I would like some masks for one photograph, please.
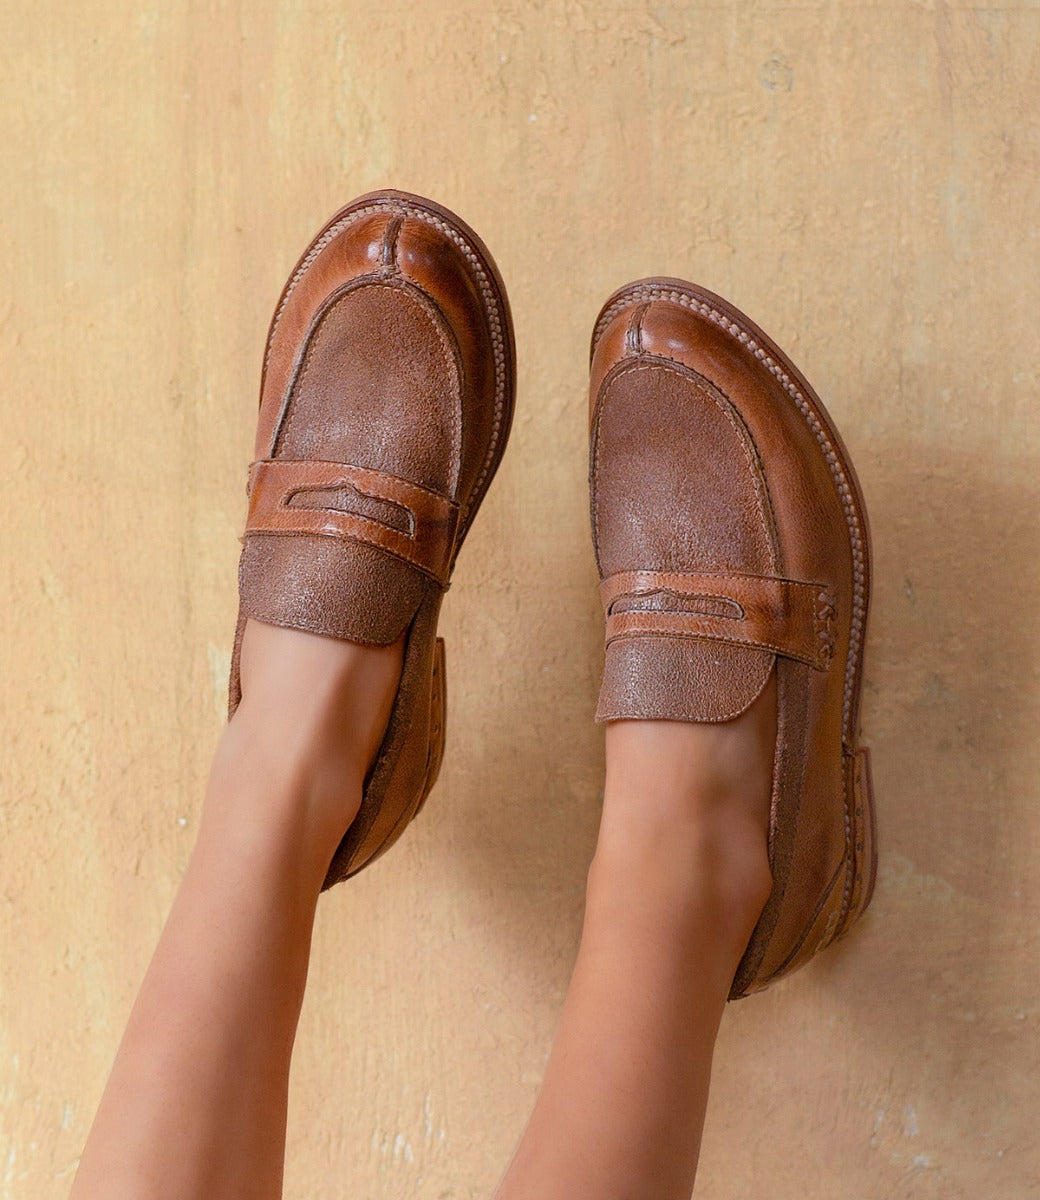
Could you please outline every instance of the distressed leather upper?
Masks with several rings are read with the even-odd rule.
[[[264,370],[240,582],[243,611],[257,619],[360,642],[387,644],[400,637],[430,587],[446,587],[460,532],[489,475],[505,415],[500,391],[507,330],[494,327],[480,279],[461,244],[434,214],[418,211],[403,202],[375,201],[349,211],[319,236],[289,281],[272,321]]]
[[[359,871],[393,843],[423,803],[436,778],[444,743],[445,673],[443,644],[436,636],[440,604],[462,541],[505,449],[512,413],[516,353],[505,292],[491,257],[472,229],[434,202],[392,191],[364,196],[337,214],[312,242],[287,282],[272,320],[263,370],[254,460],[249,473],[249,505],[239,570],[240,606],[229,688],[232,713],[241,699],[238,658],[247,618],[356,642],[388,644],[405,637],[401,677],[382,743],[366,778],[360,810],[333,857],[325,886]]]
[[[624,288],[602,313],[594,337],[590,387],[590,474],[593,535],[603,588],[607,641],[597,717],[725,721],[748,709],[775,669],[778,689],[778,729],[770,835],[774,889],[733,986],[737,996],[798,965],[850,925],[863,898],[864,847],[857,823],[854,772],[855,738],[868,584],[868,541],[862,502],[847,457],[819,401],[773,344],[732,307],[682,281],[650,280]]]

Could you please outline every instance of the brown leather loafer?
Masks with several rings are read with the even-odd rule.
[[[870,900],[876,869],[874,814],[866,749],[857,749],[857,724],[870,579],[870,543],[864,501],[847,453],[819,398],[784,353],[741,312],[711,293],[680,280],[656,278],[629,284],[609,298],[594,328],[591,373],[591,516],[606,619],[605,667],[597,717],[722,722],[747,710],[776,671],[778,716],[769,840],[774,887],[733,981],[731,999],[758,989],[799,966],[850,928]]]
[[[436,780],[443,748],[445,717],[444,645],[436,636],[439,609],[458,551],[504,452],[514,407],[515,349],[507,298],[495,264],[479,238],[458,217],[429,200],[386,190],[363,196],[336,214],[311,243],[287,282],[270,326],[262,377],[255,459],[249,471],[249,506],[239,573],[240,607],[230,682],[230,712],[240,702],[239,651],[246,618],[362,643],[387,645],[406,635],[402,677],[382,745],[367,778],[361,808],[333,858],[325,887],[359,871],[393,843],[416,813]]]

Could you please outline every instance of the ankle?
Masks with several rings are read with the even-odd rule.
[[[772,881],[766,836],[756,820],[717,804],[700,808],[651,802],[642,804],[637,821],[630,818],[640,799],[607,794],[596,851],[589,873],[589,897],[602,904],[639,905],[656,911],[656,920],[666,920],[680,928],[708,921],[714,933],[743,950],[770,893]]]
[[[758,827],[764,837],[768,832],[776,733],[776,684],[772,678],[758,699],[738,718],[718,723],[636,720],[610,722],[606,732],[606,794],[632,798],[636,816],[660,810],[665,820],[689,818],[699,822],[739,815]]]
[[[275,851],[282,842],[302,859],[329,859],[360,807],[364,780],[364,767],[350,754],[336,753],[299,727],[272,724],[265,713],[243,704],[223,731],[214,756],[203,809],[202,831],[227,839],[247,837],[252,843]]]
[[[285,836],[301,845],[314,843],[317,856],[330,855],[359,810],[365,776],[382,740],[400,676],[402,643],[386,647],[364,646],[249,621],[243,637],[241,663],[242,698],[219,743],[212,768],[206,809],[232,822],[239,818],[270,834],[272,842]]]
[[[281,750],[296,748],[301,756],[331,756],[348,759],[363,776],[379,749],[397,690],[403,655],[403,638],[388,646],[364,645],[249,621],[243,635],[241,655],[242,700],[235,716],[242,714],[260,727],[271,726]]]
[[[716,724],[668,721],[617,721],[607,726],[607,767],[602,821],[592,879],[599,888],[660,897],[660,908],[686,918],[710,913],[713,927],[730,932],[734,941],[746,943],[771,890],[768,839],[776,733],[775,676],[748,710],[733,720]]]

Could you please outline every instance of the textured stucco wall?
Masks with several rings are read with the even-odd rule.
[[[194,838],[205,772],[220,725],[235,602],[234,569],[263,337],[283,277],[318,224],[352,195],[387,184],[427,193],[458,210],[487,240],[510,286],[522,369],[513,443],[460,563],[441,627],[449,642],[450,734],[442,781],[421,819],[386,860],[323,900],[292,1091],[287,1197],[485,1197],[509,1154],[536,1090],[574,953],[600,789],[601,737],[591,724],[601,637],[586,524],[584,398],[587,338],[599,303],[613,286],[648,272],[687,275],[729,296],[787,346],[829,404],[859,468],[874,525],[877,577],[863,728],[874,749],[883,863],[873,911],[853,939],[777,989],[731,1008],[721,1035],[698,1194],[717,1199],[1028,1198],[1040,1187],[1038,676],[1037,369],[1040,14],[1036,4],[457,2],[5,2],[0,13],[3,466],[0,818],[0,1199],[55,1200],[64,1195],[123,1023]]]

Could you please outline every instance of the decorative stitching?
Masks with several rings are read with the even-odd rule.
[[[255,460],[250,464],[247,479],[247,496],[249,495],[257,469],[269,463],[279,466],[290,463],[304,463],[308,465],[326,465],[339,468],[343,467],[353,471],[382,476],[402,483],[407,489],[420,491],[437,500],[457,506],[457,502],[436,489],[377,468],[364,467],[329,459],[295,459],[261,458]]]
[[[644,636],[651,634],[678,637],[700,638],[760,647],[806,663],[817,669],[825,669],[833,657],[834,644],[833,623],[835,604],[830,593],[814,584],[782,577],[767,578],[749,573],[721,572],[677,572],[616,572],[602,580],[601,589],[618,575],[641,574],[668,576],[680,581],[684,578],[739,583],[751,579],[780,584],[794,591],[816,590],[812,612],[814,653],[811,660],[763,640],[672,629],[665,626],[642,629],[635,632],[614,634],[606,639],[607,646],[619,638]],[[637,598],[667,592],[679,598],[704,598],[726,601],[737,608],[739,616],[727,613],[697,614],[674,609],[679,615],[708,616],[713,620],[743,620],[748,617],[742,605],[731,596],[698,588],[694,591],[683,591],[676,586],[649,583],[644,587],[635,586],[617,593],[605,606],[605,619],[636,614],[659,616],[659,609],[627,609],[618,615],[614,613],[615,604],[627,598]]]
[[[708,600],[720,601],[736,611],[723,611],[704,613],[689,609],[672,609],[664,611],[693,616],[709,616],[713,619],[738,620],[747,620],[747,613],[743,606],[731,597],[724,594],[701,590],[691,591],[682,591],[663,586],[635,589],[619,593],[606,606],[605,617],[614,615],[615,605],[626,599],[643,599],[660,594],[666,594],[680,600]],[[627,609],[622,612],[652,612],[658,610],[644,609]]]
[[[749,578],[771,583],[776,582],[802,589],[819,587],[819,585],[785,576],[761,576],[754,572],[717,571],[709,569],[702,571],[663,571],[655,570],[615,572],[603,579],[601,584],[619,574],[643,574],[666,575],[678,578],[699,578],[708,577],[719,580],[743,581]],[[829,596],[825,589],[818,592],[820,597]]]
[[[811,665],[804,659],[773,643],[754,639],[742,638],[736,635],[708,637],[704,634],[680,632],[662,627],[649,626],[636,632],[614,635],[607,640],[606,646],[621,638],[636,638],[644,636],[668,636],[680,639],[685,638],[710,640],[731,644],[741,645],[772,652]],[[659,615],[651,610],[647,615]]]
[[[402,502],[388,499],[365,490],[356,484],[350,483],[341,485],[324,485],[316,487],[312,485],[303,485],[287,492],[279,502],[279,509],[301,508],[310,511],[344,512],[349,515],[353,510],[339,508],[328,504],[306,503],[293,504],[297,497],[310,494],[335,493],[349,490],[357,497],[378,502],[403,514],[408,524],[407,530],[393,525],[388,521],[365,515],[368,519],[397,532],[404,533],[415,542],[418,520],[414,510]]]
[[[365,543],[405,562],[447,589],[450,560],[457,534],[459,507],[455,501],[429,488],[376,469],[320,460],[265,459],[254,462],[250,469],[250,494],[259,471],[303,467],[306,474],[316,468],[333,467],[335,475],[342,476],[342,483],[324,485],[311,479],[277,492],[277,499],[261,500],[261,512],[257,515],[251,502],[243,543],[248,536],[312,536],[333,537]],[[406,531],[369,514],[317,504],[291,505],[292,498],[299,493],[337,489],[348,486],[356,495],[379,501],[406,515],[409,527]],[[443,548],[448,554],[436,553],[431,566],[428,541],[425,554],[420,536],[424,524],[432,525],[437,537],[443,529],[448,535]],[[396,481],[404,486],[404,495],[397,498],[381,493],[374,484],[368,489],[355,477],[358,472],[364,477],[382,476],[389,482]],[[342,518],[347,527],[300,528],[299,523],[304,513],[325,514],[331,519]],[[423,513],[420,497],[413,497],[414,505],[407,500],[409,491],[429,497],[437,502],[433,513]],[[272,519],[281,513],[298,523],[289,529],[270,524]],[[387,543],[385,534],[409,544],[407,550]]]
[[[819,652],[822,660],[825,664],[830,662],[833,657],[835,646],[834,619],[835,613],[835,603],[832,594],[825,590],[821,590],[817,595],[813,614],[815,639],[820,648]]]
[[[319,318],[319,325],[306,346],[303,363],[299,373],[290,385],[289,397],[281,414],[281,420],[273,432],[269,457],[273,459],[277,454],[280,444],[284,442],[292,428],[297,406],[293,401],[302,391],[313,357],[312,350],[316,348],[326,328],[325,319],[335,305],[331,305]]]

